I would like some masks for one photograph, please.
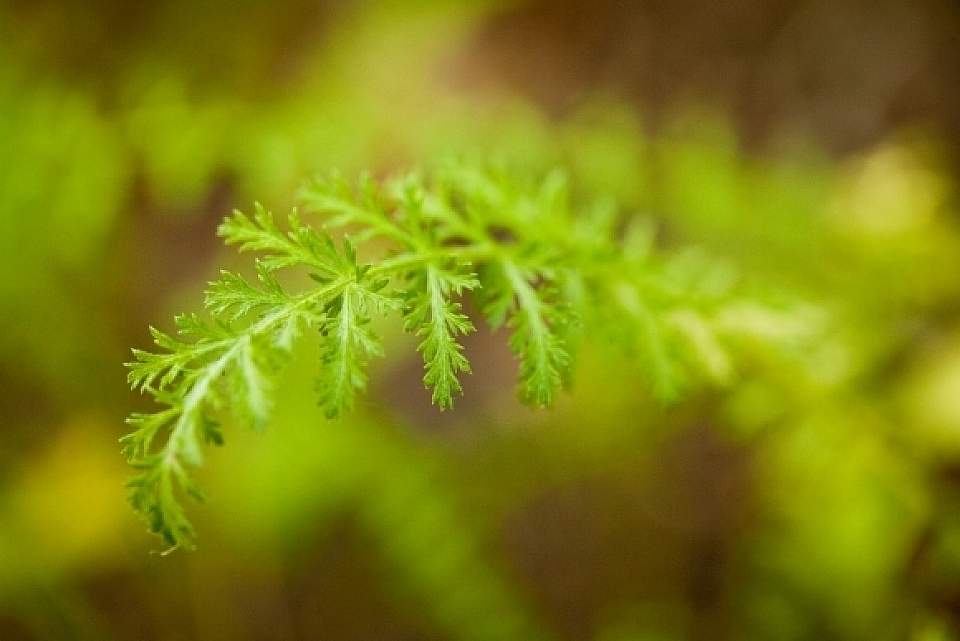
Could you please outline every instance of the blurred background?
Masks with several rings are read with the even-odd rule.
[[[558,640],[960,640],[960,6],[950,0],[516,1],[228,1],[5,0],[0,8],[0,640]],[[480,331],[466,342],[475,369],[455,412],[438,413],[421,387],[421,364],[412,349],[394,349],[372,368],[372,389],[351,418],[324,421],[311,389],[316,352],[307,347],[284,376],[276,417],[264,434],[226,425],[227,446],[212,453],[199,478],[212,500],[190,508],[200,535],[198,552],[162,556],[124,500],[126,469],[117,444],[126,414],[151,406],[124,384],[128,348],[148,346],[147,324],[170,330],[174,313],[200,308],[204,286],[222,266],[249,268],[214,236],[221,217],[257,199],[282,212],[302,180],[331,168],[387,175],[449,155],[504,159],[533,168],[565,167],[584,190],[605,193],[654,221],[663,243],[701,247],[739,269],[756,287],[790,292],[810,303],[807,314],[729,318],[756,334],[817,336],[790,350],[742,340],[743,360],[705,362],[717,381],[669,408],[653,401],[638,376],[586,345],[572,391],[551,411],[526,410],[514,399],[515,366],[503,336]]]

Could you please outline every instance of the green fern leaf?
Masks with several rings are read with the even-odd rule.
[[[401,310],[405,329],[419,337],[425,384],[439,409],[449,409],[462,390],[460,376],[471,369],[459,338],[475,330],[458,298],[472,290],[490,326],[510,329],[509,346],[519,361],[518,392],[522,401],[539,406],[552,405],[561,386],[570,384],[573,352],[581,343],[613,336],[640,365],[655,396],[672,402],[690,385],[694,369],[706,370],[706,378],[727,379],[733,368],[717,338],[729,320],[722,310],[736,296],[732,272],[694,251],[658,251],[652,227],[634,218],[621,219],[615,207],[602,198],[584,206],[580,216],[575,193],[561,171],[539,178],[499,168],[450,163],[428,177],[413,172],[381,189],[366,175],[354,187],[337,176],[311,183],[300,192],[300,206],[329,228],[353,234],[339,243],[323,228],[319,232],[292,210],[281,226],[261,204],[249,216],[236,210],[217,230],[227,244],[258,255],[256,281],[225,271],[206,290],[207,321],[194,314],[178,316],[176,336],[150,328],[157,351],[134,350],[128,377],[131,386],[152,396],[162,409],[129,417],[130,433],[121,439],[124,455],[139,472],[129,483],[130,502],[170,547],[192,547],[195,534],[180,504],[180,496],[203,497],[189,475],[203,460],[203,447],[224,442],[218,419],[230,416],[258,428],[270,419],[276,373],[309,327],[319,330],[321,355],[316,388],[324,415],[334,418],[350,410],[367,384],[367,364],[384,350],[373,324]],[[313,279],[312,285],[294,294],[279,286],[277,270],[297,268]]]
[[[460,295],[466,290],[472,290],[480,285],[476,278],[465,266],[447,270],[432,264],[416,274],[411,284],[408,300],[405,328],[424,338],[418,346],[424,361],[425,374],[423,380],[425,385],[433,390],[431,399],[441,409],[450,409],[453,404],[453,396],[463,393],[458,374],[470,372],[470,366],[457,339],[457,335],[465,335],[475,329],[468,317],[462,313],[462,303],[450,300],[451,295]]]

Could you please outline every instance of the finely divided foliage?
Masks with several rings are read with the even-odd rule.
[[[257,203],[251,216],[238,211],[224,221],[218,234],[241,251],[256,253],[256,282],[226,271],[205,292],[209,321],[192,314],[176,318],[177,338],[151,328],[157,353],[135,350],[128,379],[133,387],[151,394],[161,408],[152,414],[134,414],[127,420],[133,431],[122,439],[125,455],[139,472],[129,483],[130,501],[171,548],[193,546],[194,532],[178,498],[185,493],[202,500],[189,471],[202,463],[203,445],[223,443],[217,418],[229,413],[257,427],[271,415],[271,382],[300,337],[309,332],[319,336],[321,354],[316,388],[323,413],[332,419],[353,408],[357,394],[366,388],[368,361],[382,353],[382,343],[371,322],[376,318],[401,315],[405,329],[418,337],[426,385],[439,409],[449,409],[462,390],[460,376],[471,371],[459,339],[475,329],[462,308],[461,297],[473,292],[488,324],[510,331],[509,345],[519,361],[519,397],[527,403],[548,406],[570,379],[574,348],[585,338],[620,345],[649,377],[653,391],[667,401],[676,397],[691,366],[722,353],[712,320],[733,298],[730,279],[717,279],[718,267],[694,253],[655,254],[648,227],[602,200],[575,206],[564,174],[556,171],[539,180],[500,169],[450,163],[426,178],[415,173],[381,186],[366,176],[354,186],[336,176],[307,185],[299,195],[299,206],[313,224],[304,221],[295,209],[282,223]],[[300,269],[316,283],[303,291],[289,292],[277,281],[278,271]]]

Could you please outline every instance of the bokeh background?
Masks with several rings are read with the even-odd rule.
[[[960,640],[960,203],[957,198],[960,139],[960,7],[950,0],[516,1],[228,1],[5,0],[0,15],[0,640],[597,640]],[[324,421],[310,390],[315,353],[305,348],[283,380],[276,418],[263,434],[227,425],[227,446],[213,453],[199,478],[212,500],[191,510],[200,534],[199,551],[162,556],[124,500],[125,467],[117,444],[126,414],[150,406],[124,385],[128,349],[148,345],[147,324],[170,329],[174,312],[199,308],[205,283],[223,266],[249,268],[214,237],[221,216],[256,199],[283,211],[301,181],[330,168],[387,175],[451,155],[567,169],[583,189],[612,195],[625,210],[650,216],[664,245],[695,245],[721,258],[765,290],[786,291],[809,302],[802,313],[730,318],[750,334],[804,338],[779,351],[744,339],[742,363],[711,352],[703,364],[716,380],[670,408],[653,400],[636,372],[587,345],[572,389],[553,410],[520,407],[513,393],[515,366],[502,336],[482,331],[467,341],[475,370],[454,413],[431,409],[413,350],[395,349],[373,368],[372,390],[353,417]]]

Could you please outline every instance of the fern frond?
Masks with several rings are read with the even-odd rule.
[[[310,227],[301,223],[298,213],[294,208],[287,218],[288,231],[284,232],[276,223],[272,213],[256,202],[253,216],[249,216],[236,209],[218,228],[218,235],[222,237],[227,245],[236,245],[241,252],[252,251],[261,252],[266,255],[259,262],[262,269],[270,272],[287,267],[304,266],[311,268],[327,276],[335,276],[340,272],[341,257],[329,235],[318,233]]]
[[[516,265],[508,263],[503,266],[505,278],[516,297],[516,308],[507,325],[514,330],[510,340],[511,349],[521,359],[519,391],[522,401],[540,406],[551,405],[571,363],[570,357],[557,328],[565,322],[564,312],[556,302],[553,287],[545,286],[535,289],[528,278]]]
[[[328,320],[322,328],[321,371],[317,384],[321,406],[327,418],[335,418],[352,409],[356,392],[365,390],[367,382],[365,368],[369,358],[383,355],[381,339],[370,327],[372,308],[382,310],[391,307],[396,307],[398,303],[356,284],[346,286],[342,294],[331,303],[326,311]]]
[[[452,408],[454,395],[463,393],[458,374],[471,372],[469,363],[463,353],[463,348],[457,341],[457,336],[467,334],[475,330],[473,324],[463,312],[461,302],[451,300],[452,295],[460,296],[466,290],[474,290],[480,283],[466,265],[446,270],[435,264],[430,264],[424,270],[417,272],[411,284],[408,299],[405,328],[424,338],[417,348],[423,356],[425,373],[423,383],[432,390],[432,400],[441,410]]]
[[[177,498],[180,491],[200,500],[202,495],[191,480],[189,470],[203,462],[202,445],[222,443],[222,436],[212,414],[226,401],[235,415],[255,426],[263,424],[269,416],[272,380],[267,363],[279,361],[289,348],[291,329],[318,323],[322,318],[321,303],[344,286],[336,283],[303,295],[287,297],[253,324],[241,329],[235,329],[225,324],[207,324],[192,316],[177,317],[180,335],[195,338],[193,343],[177,340],[155,330],[158,346],[168,351],[159,355],[135,350],[136,361],[131,364],[131,385],[152,390],[157,400],[170,406],[154,415],[134,414],[127,422],[137,428],[121,440],[131,464],[142,471],[128,483],[130,502],[147,520],[151,530],[172,547],[192,547],[194,531],[189,527]],[[166,433],[166,443],[157,451],[153,451],[153,445],[162,433]]]
[[[236,210],[218,229],[227,244],[258,254],[256,282],[226,271],[207,288],[205,303],[210,321],[195,315],[178,316],[176,337],[151,329],[157,353],[135,350],[129,373],[130,386],[153,395],[162,410],[128,418],[133,431],[122,439],[124,454],[140,472],[130,483],[130,501],[169,546],[192,546],[194,533],[177,498],[183,494],[201,497],[189,474],[202,460],[203,446],[223,442],[217,419],[228,414],[257,428],[269,420],[275,373],[308,327],[319,328],[321,354],[317,390],[323,413],[332,419],[355,407],[357,394],[367,389],[367,363],[384,352],[373,322],[400,311],[405,329],[419,337],[425,383],[439,409],[451,408],[470,365],[458,338],[475,330],[459,299],[467,292],[475,293],[490,326],[510,329],[509,345],[519,361],[518,392],[523,402],[548,407],[571,378],[573,350],[582,342],[615,336],[639,365],[656,397],[672,402],[695,378],[691,366],[705,371],[707,380],[727,378],[731,365],[717,337],[724,333],[725,306],[736,300],[732,271],[694,251],[657,252],[652,226],[634,218],[623,219],[603,197],[575,212],[578,200],[563,172],[554,171],[539,179],[505,170],[452,163],[427,178],[414,172],[381,188],[366,175],[355,188],[337,176],[311,183],[300,192],[300,208],[324,222],[320,232],[291,211],[282,226],[258,203],[250,216]],[[315,283],[303,292],[289,293],[277,282],[277,270],[301,268]],[[338,244],[325,228],[351,233]]]
[[[328,177],[315,180],[300,190],[299,199],[305,211],[325,216],[326,224],[332,228],[354,227],[357,232],[355,236],[358,241],[365,241],[376,236],[381,236],[406,245],[411,243],[410,234],[394,219],[376,185],[368,174],[362,175],[359,181],[359,187],[356,191],[338,174],[334,173]]]
[[[225,270],[221,271],[219,280],[210,283],[205,294],[204,304],[213,316],[220,318],[227,318],[232,322],[238,321],[254,311],[266,309],[283,304],[288,299],[279,284],[270,272],[258,261],[258,276],[263,288],[259,288],[250,283],[242,276]]]
[[[626,317],[632,320],[635,328],[633,350],[638,356],[644,369],[648,375],[653,393],[660,401],[669,402],[676,401],[684,384],[683,376],[677,362],[670,354],[670,343],[665,333],[661,318],[657,316],[643,299],[633,285],[621,284],[616,289],[617,298]]]

